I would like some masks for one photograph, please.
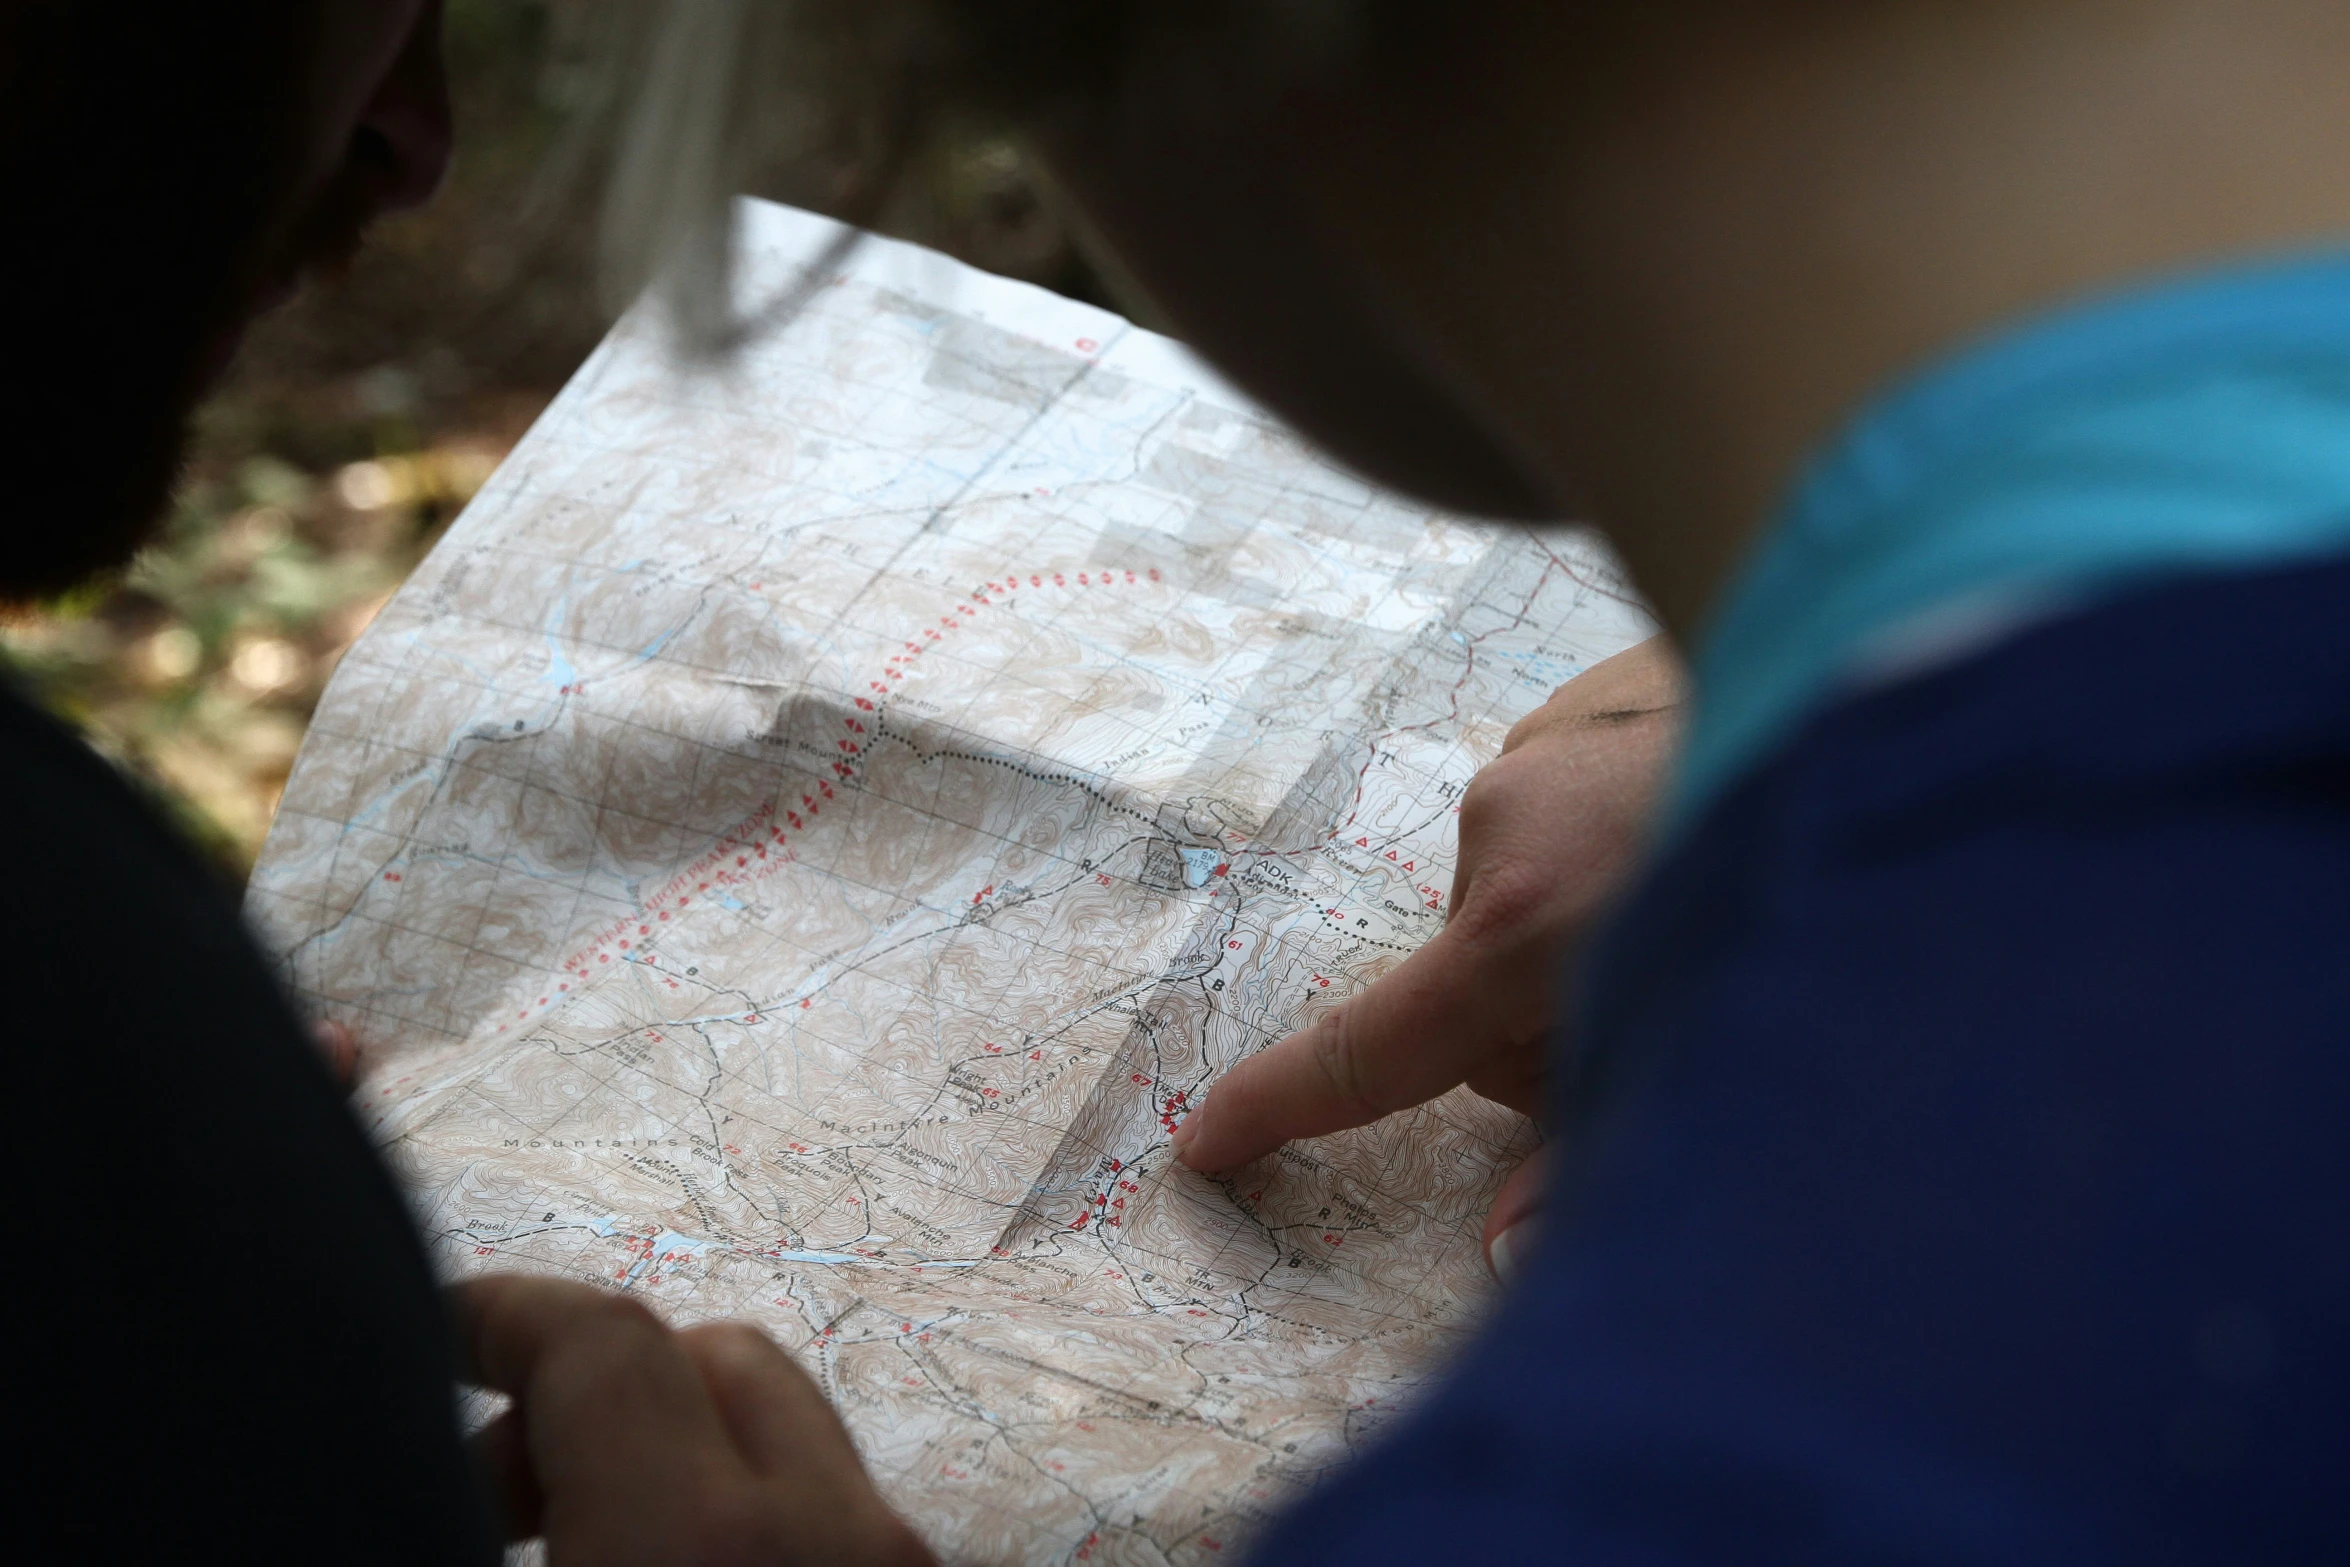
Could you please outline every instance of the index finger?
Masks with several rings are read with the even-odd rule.
[[[576,1381],[611,1385],[610,1391],[632,1403],[698,1414],[716,1431],[716,1416],[693,1363],[667,1327],[639,1302],[618,1293],[577,1283],[515,1274],[494,1274],[461,1283],[449,1291],[469,1379],[522,1400],[573,1393]]]
[[[1366,1124],[1444,1093],[1539,1027],[1549,972],[1540,946],[1480,943],[1452,924],[1368,989],[1302,1029],[1233,1067],[1178,1129],[1173,1142],[1178,1159],[1190,1168],[1211,1172],[1237,1168],[1295,1138],[1317,1136]]]
[[[746,1471],[702,1377],[674,1335],[640,1304],[622,1295],[570,1282],[495,1274],[457,1286],[450,1292],[471,1377],[482,1385],[514,1396],[530,1469],[545,1500],[546,1534],[611,1543],[615,1560],[653,1560],[664,1533],[719,1484],[739,1479]]]
[[[647,1333],[666,1335],[666,1330],[641,1305],[609,1292],[574,1283],[517,1274],[488,1274],[450,1286],[447,1297],[458,1333],[462,1378],[483,1387],[519,1396],[526,1392],[543,1361],[557,1344],[586,1330],[598,1337]]]

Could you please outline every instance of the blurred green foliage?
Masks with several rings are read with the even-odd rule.
[[[597,340],[605,325],[592,268],[596,211],[630,61],[614,48],[610,0],[450,0],[447,26],[459,140],[449,183],[430,208],[385,223],[348,273],[255,326],[237,362],[197,419],[182,486],[159,536],[130,568],[0,624],[0,651],[39,698],[155,792],[227,876],[240,884],[257,852],[311,712],[336,661]],[[881,226],[987,267],[1098,300],[1101,291],[1017,150],[999,141],[943,146],[902,182]],[[814,159],[777,170],[767,193],[819,207],[841,186],[840,171]]]

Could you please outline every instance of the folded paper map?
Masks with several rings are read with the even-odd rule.
[[[675,1321],[742,1315],[765,1327],[823,1381],[889,1497],[950,1561],[1209,1562],[1230,1559],[1280,1500],[1364,1442],[1464,1341],[1492,1297],[1478,1244],[1482,1214],[1532,1128],[1467,1091],[1216,1181],[1173,1165],[1168,1132],[1228,1066],[1361,989],[1442,926],[1463,788],[1519,716],[1651,625],[1589,536],[1467,523],[1388,496],[1319,458],[1175,344],[1101,311],[880,239],[843,255],[825,220],[762,204],[745,209],[744,290],[801,304],[721,368],[680,366],[649,307],[622,321],[340,665],[290,778],[247,909],[292,990],[368,1042],[376,1067],[357,1094],[449,1269],[537,1269],[640,1293]]]

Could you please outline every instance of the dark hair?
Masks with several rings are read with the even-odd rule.
[[[166,0],[31,0],[0,11],[0,189],[6,192],[7,287],[0,291],[0,335],[9,343],[10,369],[0,392],[0,456],[10,476],[5,541],[0,544],[0,597],[22,600],[55,592],[128,555],[161,513],[176,475],[184,423],[248,297],[297,173],[288,160],[297,64],[308,44],[308,9],[292,0],[251,0],[226,8]]]

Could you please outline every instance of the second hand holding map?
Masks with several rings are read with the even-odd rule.
[[[624,319],[342,664],[317,715],[253,882],[247,909],[296,992],[392,1052],[359,1093],[449,1268],[531,1268],[644,1293],[674,1321],[750,1317],[820,1376],[889,1498],[951,1561],[1222,1561],[1290,1490],[1346,1455],[1460,1344],[1489,1297],[1478,1228],[1500,1178],[1534,1140],[1525,1120],[1462,1091],[1373,1127],[1295,1145],[1228,1180],[1175,1167],[1167,1136],[1225,1067],[1363,987],[1442,925],[1461,791],[1515,722],[1569,677],[1652,628],[1587,535],[1481,526],[1417,510],[1328,465],[1171,343],[1100,311],[891,242],[871,241],[820,281],[797,316],[719,372],[678,368],[649,310]],[[746,286],[789,291],[839,231],[806,213],[746,206]]]

